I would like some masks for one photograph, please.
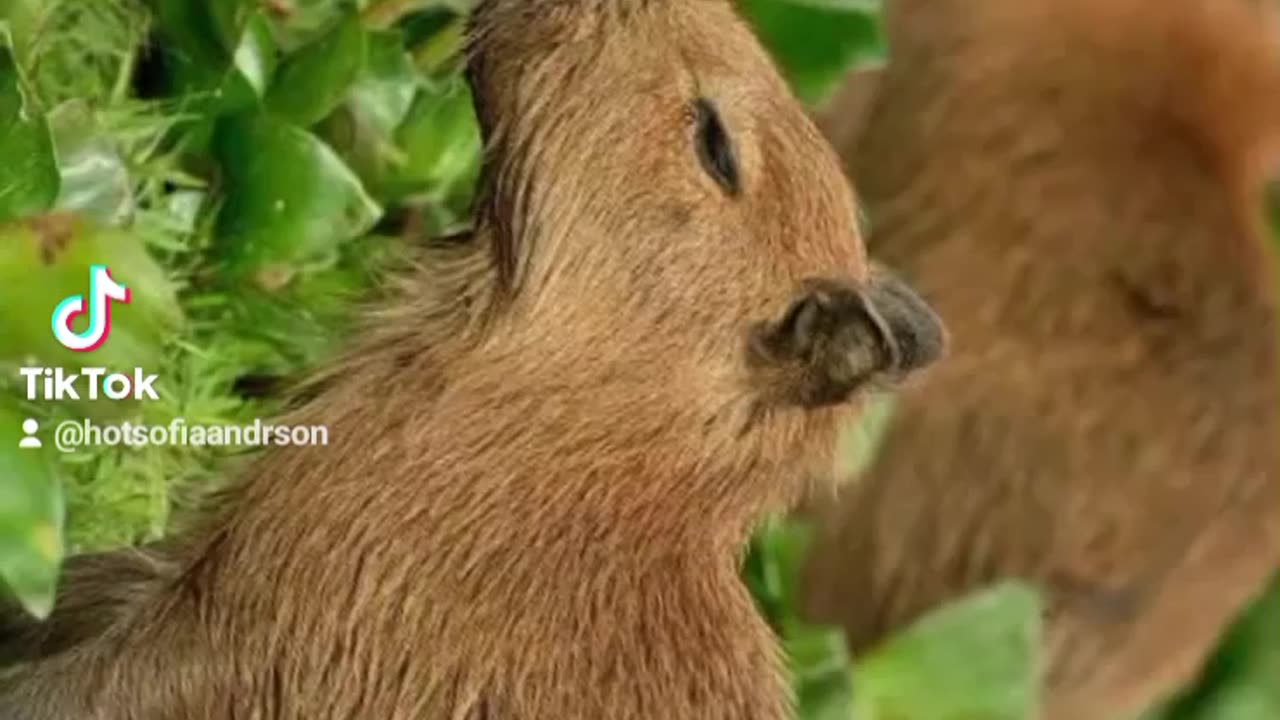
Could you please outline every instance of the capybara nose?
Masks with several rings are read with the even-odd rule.
[[[925,368],[940,359],[945,353],[948,341],[945,325],[930,305],[907,284],[883,268],[877,267],[873,271],[868,282],[867,297],[873,312],[882,321],[881,326],[886,334],[885,343],[892,348],[889,354],[891,359],[888,371],[904,374]]]

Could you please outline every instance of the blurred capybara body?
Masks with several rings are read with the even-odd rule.
[[[938,318],[899,282],[869,268],[856,230],[854,202],[835,157],[727,3],[668,0],[484,1],[474,10],[468,71],[488,152],[472,240],[432,246],[347,359],[317,379],[289,421],[329,426],[329,447],[270,449],[175,538],[138,552],[81,558],[68,567],[58,608],[45,626],[1,618],[0,656],[20,661],[0,683],[0,715],[7,720],[439,718],[504,720],[784,718],[790,705],[776,646],[736,574],[741,547],[758,515],[787,505],[830,456],[834,426],[867,384],[893,379],[936,358],[943,338]]]
[[[1280,139],[1280,32],[1274,5],[1246,0],[897,0],[889,5],[890,60],[870,89],[842,96],[862,126],[842,149],[870,221],[869,252],[898,269],[946,319],[954,341],[949,355],[919,387],[903,393],[885,444],[869,470],[819,513],[820,535],[805,573],[805,606],[810,619],[843,624],[854,651],[863,650],[931,608],[1005,576],[1035,579],[1049,600],[1046,718],[1053,720],[1125,720],[1190,680],[1218,635],[1280,562],[1280,391],[1272,256],[1261,210],[1262,185]],[[823,122],[841,123],[833,108]]]

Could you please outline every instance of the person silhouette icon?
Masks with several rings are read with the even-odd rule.
[[[42,447],[42,442],[35,434],[39,428],[37,420],[29,418],[23,422],[22,427],[25,436],[19,441],[19,448],[24,449],[37,449]]]

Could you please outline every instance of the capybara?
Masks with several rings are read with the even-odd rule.
[[[848,90],[821,117],[836,138],[842,101],[855,139],[840,147],[869,220],[868,252],[898,270],[946,320],[954,342],[946,360],[901,393],[886,441],[870,468],[834,501],[815,495],[818,534],[802,581],[806,618],[843,625],[854,652],[864,651],[930,609],[1004,577],[1039,582],[1048,600],[1045,719],[1126,720],[1192,678],[1224,627],[1257,592],[1280,560],[1280,429],[1274,262],[1262,213],[1262,190],[1280,139],[1280,26],[1275,2],[1241,0],[892,0],[887,11],[890,54],[886,67],[851,79],[875,86]]]
[[[869,388],[891,386],[945,351],[942,321],[907,286],[867,261],[857,227],[855,201],[837,158],[726,0],[481,0],[470,21],[467,72],[487,149],[471,238],[430,244],[342,359],[306,385],[283,423],[327,425],[328,446],[268,448],[172,537],[142,549],[77,558],[67,566],[59,607],[45,625],[5,617],[0,652],[14,664],[0,687],[0,714],[7,720],[453,719],[458,720],[782,720],[791,704],[777,645],[737,574],[744,543],[760,515],[786,507],[830,465],[835,430]]]

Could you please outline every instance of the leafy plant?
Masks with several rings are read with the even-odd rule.
[[[1042,607],[1037,591],[1024,583],[1008,581],[932,611],[856,663],[855,717],[868,720],[903,720],[922,717],[934,720],[1021,720],[1034,717],[1038,709],[1041,678]]]
[[[393,25],[450,7],[444,3],[419,3],[376,27],[352,4],[331,1],[269,7],[252,0],[206,3],[201,0],[53,0],[5,2],[0,44],[0,302],[9,310],[0,316],[0,420],[0,470],[0,577],[35,614],[47,613],[64,547],[72,552],[136,542],[162,534],[172,505],[187,487],[215,483],[225,462],[206,447],[103,447],[52,457],[17,447],[28,419],[46,429],[66,419],[107,413],[164,425],[177,416],[204,423],[232,422],[270,411],[270,402],[238,391],[250,376],[295,374],[317,364],[339,337],[354,302],[377,283],[380,269],[395,247],[373,229],[393,205],[450,223],[462,218],[479,154],[469,116],[434,137],[442,148],[458,148],[446,163],[427,164],[400,140],[410,109],[443,96],[438,77],[417,67],[414,56],[452,26],[408,36]],[[57,344],[48,331],[49,313],[61,298],[82,292],[89,264],[108,260],[134,293],[129,312],[117,316],[110,342],[94,354],[95,365],[156,369],[161,401],[143,405],[78,401],[27,403],[19,366],[79,367],[82,358]],[[357,148],[333,130],[341,117],[358,117],[362,139],[378,160],[407,158],[430,172],[398,175],[394,196],[360,173]]]

